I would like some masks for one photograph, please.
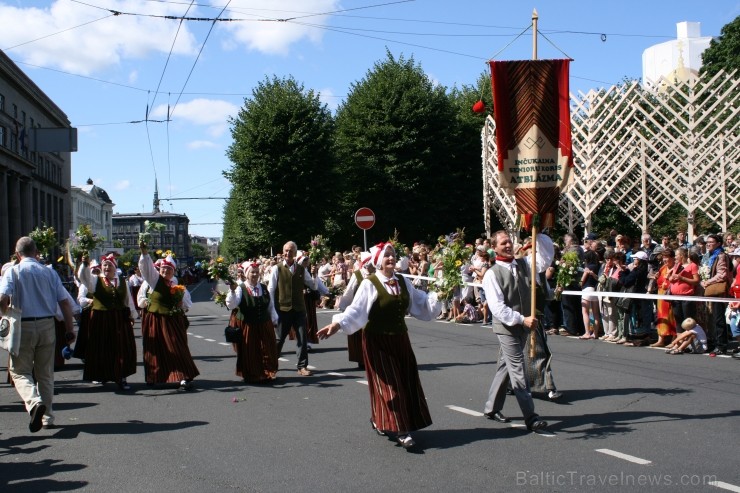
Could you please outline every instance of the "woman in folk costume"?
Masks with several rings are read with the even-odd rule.
[[[84,258],[78,272],[78,278],[92,296],[92,307],[88,323],[88,334],[85,352],[85,362],[83,376],[84,380],[105,382],[112,381],[117,383],[121,390],[131,390],[126,378],[136,372],[136,349],[133,331],[133,323],[137,313],[127,285],[123,277],[116,274],[117,262],[114,253],[101,258],[102,275],[94,277]]]
[[[246,383],[263,383],[275,380],[278,367],[275,327],[277,320],[271,319],[271,314],[275,312],[273,308],[273,302],[265,285],[259,282],[260,276],[258,263],[251,263],[244,267],[246,274],[246,282],[240,285],[232,283],[226,297],[226,307],[236,312],[232,318],[231,325],[242,329],[243,336],[241,342],[236,345],[237,356],[236,375],[242,377]]]
[[[142,343],[144,355],[145,378],[148,385],[160,383],[179,383],[182,390],[191,390],[193,386],[192,380],[199,374],[188,347],[187,334],[188,323],[185,313],[192,305],[189,292],[182,286],[178,285],[174,277],[176,266],[174,259],[169,257],[162,259],[158,271],[148,254],[146,243],[140,243],[141,256],[138,263],[141,274],[150,287],[147,309],[142,319]]]
[[[361,282],[352,302],[343,313],[335,315],[331,323],[319,331],[319,338],[326,338],[340,330],[347,334],[351,334],[363,328],[363,350],[365,369],[369,385],[371,405],[371,424],[379,434],[393,433],[400,445],[408,449],[416,444],[409,433],[429,426],[432,422],[419,377],[416,360],[410,342],[404,318],[407,313],[420,320],[428,321],[437,316],[441,310],[436,294],[416,290],[408,279],[395,276],[396,254],[391,243],[381,243],[371,249],[372,262],[378,271]]]
[[[363,280],[367,278],[375,272],[375,266],[370,262],[372,255],[368,252],[361,252],[357,270],[355,270],[351,276],[346,288],[338,303],[338,307],[340,311],[344,311],[352,302],[359,286]],[[362,331],[359,330],[349,335],[347,344],[349,361],[357,363],[359,368],[364,369],[364,363],[362,347]]]

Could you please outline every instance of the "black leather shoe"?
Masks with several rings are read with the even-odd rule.
[[[42,427],[42,420],[46,410],[46,406],[42,403],[37,404],[31,409],[30,414],[29,431],[35,433],[39,431]]]
[[[485,416],[489,419],[493,420],[500,423],[509,423],[510,419],[505,416],[499,411],[493,412],[493,411],[489,413],[485,413]]]
[[[537,431],[543,429],[547,426],[547,422],[542,420],[536,419],[530,423],[526,426],[529,431]]]

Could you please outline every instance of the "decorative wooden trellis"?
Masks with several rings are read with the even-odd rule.
[[[571,115],[575,176],[569,188],[561,193],[559,221],[571,232],[580,224],[590,231],[592,214],[606,200],[610,200],[644,231],[672,205],[678,203],[688,211],[689,235],[693,237],[693,217],[701,210],[726,230],[728,225],[740,218],[740,82],[734,73],[720,72],[707,82],[693,76],[686,82],[657,81],[656,90],[645,88],[636,81],[625,85],[571,95]],[[484,220],[489,235],[492,212],[510,231],[515,227],[516,211],[514,199],[498,186],[498,177],[494,119],[488,116],[482,131],[483,146]]]

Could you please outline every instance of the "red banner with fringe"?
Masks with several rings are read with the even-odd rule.
[[[524,226],[530,226],[534,219],[544,227],[553,225],[558,206],[560,190],[567,185],[572,176],[572,148],[569,97],[569,60],[490,61],[498,158],[499,185],[515,194],[518,213],[524,216],[522,220]]]

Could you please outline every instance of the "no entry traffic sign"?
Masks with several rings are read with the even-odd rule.
[[[356,225],[361,229],[366,230],[370,229],[374,226],[375,222],[375,216],[374,212],[370,208],[362,207],[356,211],[355,216],[354,216]]]

